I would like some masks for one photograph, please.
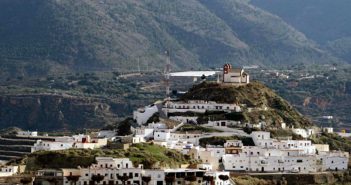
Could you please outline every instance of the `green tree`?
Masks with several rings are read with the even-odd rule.
[[[29,177],[25,177],[21,179],[20,182],[21,184],[25,185],[30,184],[33,180],[33,178]]]
[[[151,176],[144,176],[143,175],[142,180],[146,185],[148,185],[151,180]]]
[[[224,182],[228,180],[229,180],[229,176],[227,175],[221,175],[217,176],[220,177],[218,178]]]
[[[77,181],[79,180],[80,176],[77,176],[71,175],[66,177],[69,182],[70,180],[70,184],[72,185],[76,185]]]
[[[132,134],[131,129],[131,127],[133,120],[134,119],[128,118],[119,123],[117,123],[117,133],[119,136],[123,136]]]
[[[165,176],[165,179],[166,185],[173,185],[173,183],[175,180],[175,175],[169,175],[169,174]]]
[[[121,180],[123,185],[125,185],[128,180],[129,180],[129,176],[125,174],[123,176],[119,175],[116,177],[120,180]]]
[[[184,179],[186,181],[190,182],[190,184],[193,184],[196,180],[196,176],[193,174],[189,174],[191,175],[187,175]]]
[[[104,176],[99,174],[95,175],[96,174],[92,175],[91,180],[93,183],[95,185],[96,181],[98,183],[102,181],[104,178]]]

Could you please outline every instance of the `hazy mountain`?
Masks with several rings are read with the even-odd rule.
[[[351,38],[351,23],[350,21],[351,13],[350,9],[351,5],[351,1],[347,0],[251,0],[251,4],[277,15],[306,35],[309,38],[324,46],[335,55],[351,63],[351,51],[349,50],[351,43],[350,36]]]
[[[43,74],[67,71],[106,70],[135,70],[138,59],[142,70],[149,64],[149,69],[160,69],[164,60],[163,52],[170,49],[174,69],[184,69],[219,66],[226,62],[233,62],[239,65],[247,64],[282,65],[297,63],[321,63],[337,60],[330,56],[302,34],[286,23],[280,18],[255,7],[242,0],[145,0],[141,1],[127,0],[102,0],[98,1],[84,0],[1,0],[0,5],[0,63],[2,78],[9,75],[16,76],[24,76],[28,74]]]

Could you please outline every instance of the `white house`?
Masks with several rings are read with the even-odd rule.
[[[333,133],[333,127],[323,127],[322,130],[323,132],[328,133]]]
[[[17,174],[19,171],[19,167],[17,166],[8,166],[0,168],[0,177],[12,176],[13,175]]]
[[[293,131],[293,132],[298,135],[302,136],[303,138],[307,138],[314,134],[315,134],[315,133],[314,129],[309,128],[311,129],[296,128],[295,128],[291,130]]]
[[[214,111],[235,112],[241,112],[241,108],[240,106],[235,104],[217,103],[213,101],[192,100],[184,102],[182,101],[172,101],[167,104],[163,109],[163,111],[167,111],[169,113],[182,113],[189,112],[204,113],[207,111]]]
[[[17,134],[17,136],[24,137],[37,137],[38,136],[38,132],[36,131],[19,131]]]
[[[64,150],[72,148],[91,149],[101,148],[102,147],[107,145],[107,138],[93,138],[93,139],[88,135],[78,134],[80,135],[75,135],[71,137],[66,136],[62,137],[56,137],[54,141],[38,140],[34,144],[31,148],[31,152],[40,151],[40,150],[49,151],[60,150]]]

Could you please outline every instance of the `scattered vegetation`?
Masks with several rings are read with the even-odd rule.
[[[213,128],[209,128],[198,125],[197,125],[188,124],[184,125],[177,130],[177,131],[184,132],[193,132],[195,131],[207,133],[212,132],[223,132],[221,131]]]
[[[326,133],[322,133],[321,135],[314,137],[311,138],[312,142],[316,144],[328,144],[330,148],[330,150],[339,150],[349,152],[351,152],[351,142],[350,138],[346,138],[339,136],[336,134],[335,133],[331,134]]]
[[[312,126],[312,123],[293,108],[290,104],[264,85],[258,82],[251,82],[250,84],[243,86],[232,86],[213,83],[205,82],[191,88],[185,95],[180,98],[183,100],[203,100],[214,101],[224,103],[234,103],[242,105],[242,104],[246,105],[242,113],[220,114],[203,116],[199,119],[205,122],[210,116],[211,120],[230,119],[243,122],[244,123],[249,123],[256,124],[262,121],[266,122],[268,127],[275,127],[280,126],[280,123],[284,122],[288,125],[293,125],[296,127]]]
[[[128,150],[116,149],[109,150],[107,149],[97,149],[93,150],[77,149],[72,149],[60,151],[41,151],[31,154],[22,161],[27,164],[27,170],[31,171],[44,168],[76,168],[77,166],[86,167],[90,166],[91,164],[95,162],[95,157],[101,156],[112,157],[125,157],[130,158],[134,165],[143,164],[145,168],[173,167],[179,167],[179,165],[188,163],[192,163],[195,161],[190,161],[184,156],[180,153],[174,150],[167,149],[158,145],[148,144],[136,144],[131,146]]]

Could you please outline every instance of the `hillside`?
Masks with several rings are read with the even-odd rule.
[[[49,131],[80,130],[91,128],[99,128],[103,127],[107,124],[112,124],[132,114],[132,111],[138,107],[152,103],[160,98],[163,94],[162,90],[144,89],[144,87],[153,84],[158,84],[158,80],[163,79],[158,75],[142,75],[128,78],[128,79],[121,78],[115,73],[104,73],[78,73],[65,76],[52,76],[44,78],[38,78],[14,79],[0,83],[0,129],[10,127],[18,127],[27,130]]]
[[[334,1],[326,0],[283,0],[251,0],[250,3],[280,17],[285,21],[303,33],[309,38],[320,44],[336,56],[351,63],[350,56],[351,54],[349,49],[350,47],[351,25],[349,18],[351,14],[348,7],[351,7],[351,1],[345,0],[338,0]]]
[[[113,150],[103,149],[88,150],[82,149],[74,149],[58,151],[42,151],[31,154],[27,157],[22,160],[22,162],[27,164],[26,170],[33,171],[44,168],[76,168],[77,166],[86,167],[90,166],[91,164],[95,162],[95,157],[111,157],[120,158],[125,157],[130,158],[134,165],[143,164],[144,168],[158,168],[162,167],[175,168],[179,167],[181,164],[185,164],[195,162],[185,158],[186,157],[177,151],[165,148],[158,145],[148,144],[135,144],[127,150],[119,149],[111,149]]]
[[[1,77],[14,76],[41,75],[71,71],[111,70],[126,71],[135,71],[139,59],[141,69],[160,70],[160,63],[163,67],[164,59],[163,52],[170,49],[174,69],[185,69],[217,66],[225,62],[234,61],[239,64],[285,65],[295,63],[320,63],[336,61],[302,34],[287,24],[281,19],[253,6],[242,0],[191,0],[187,1],[177,0],[172,1],[156,0],[135,1],[125,0],[116,1],[108,0],[95,1],[53,0],[40,1],[32,0],[2,0],[0,4],[0,67]]]
[[[180,98],[183,100],[201,100],[214,101],[224,103],[246,104],[246,108],[244,108],[242,113],[228,114],[224,115],[224,118],[233,120],[253,123],[257,123],[261,121],[265,121],[268,127],[279,127],[280,123],[284,122],[289,126],[302,127],[314,125],[310,121],[303,116],[286,101],[270,89],[258,82],[251,82],[250,84],[243,86],[236,86],[213,83],[206,83],[206,82],[195,86],[188,91],[185,95]],[[223,120],[222,115],[211,116],[211,119],[216,119],[216,116]],[[252,111],[248,109],[252,107]]]

